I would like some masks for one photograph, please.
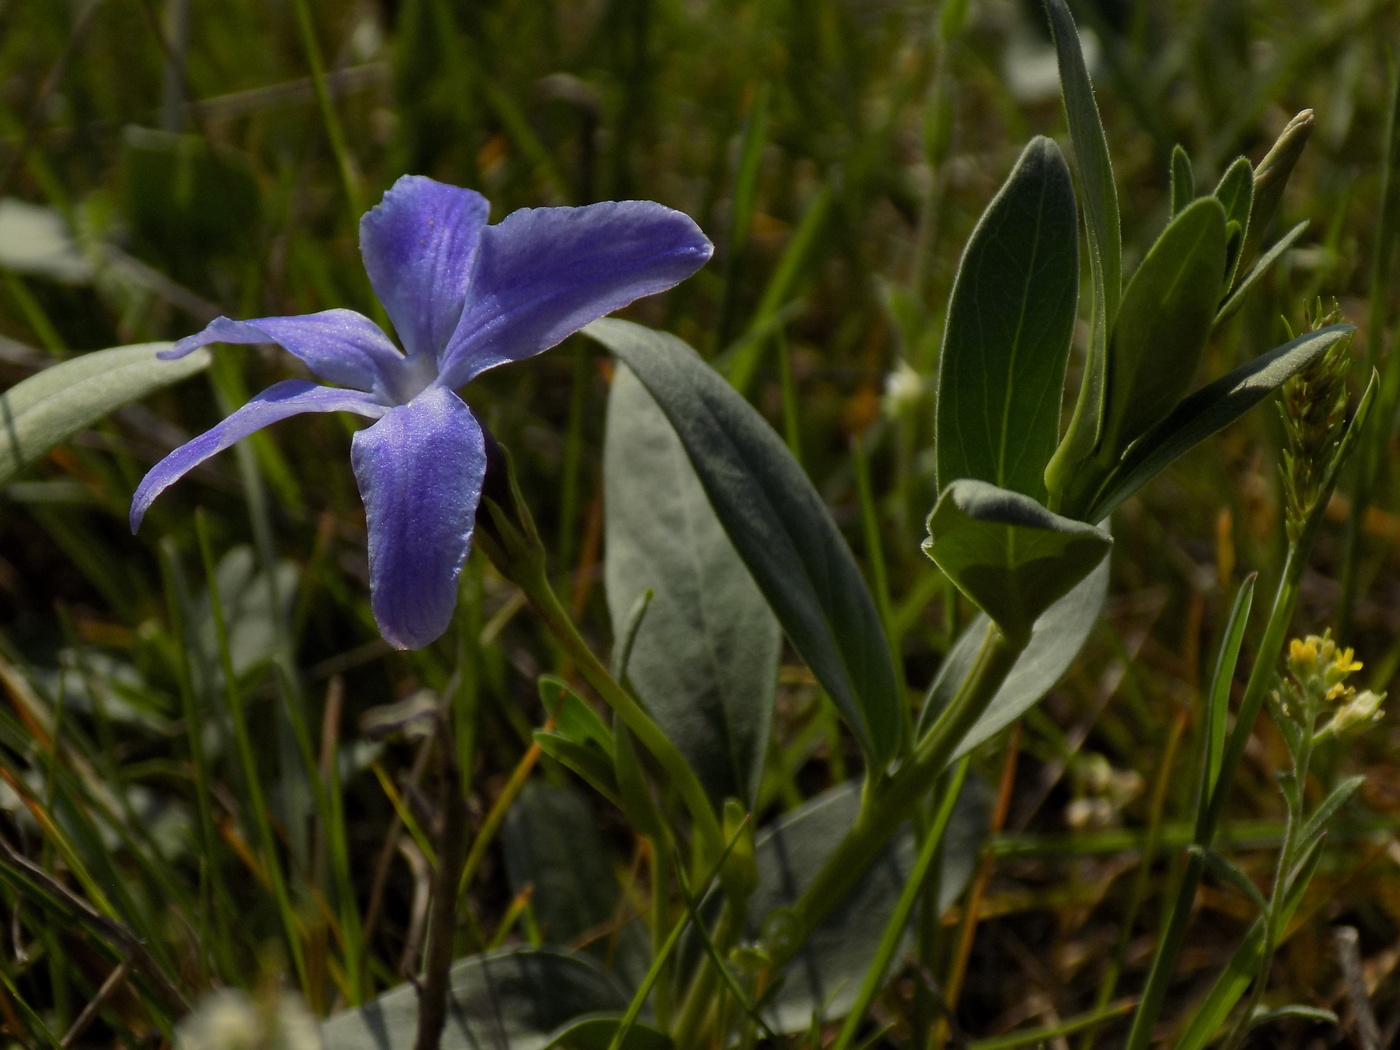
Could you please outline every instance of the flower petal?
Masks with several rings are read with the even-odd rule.
[[[178,341],[172,349],[159,356],[170,359],[181,357],[204,345],[218,342],[238,344],[271,343],[279,345],[300,359],[320,378],[359,390],[383,392],[391,390],[404,367],[404,357],[379,327],[367,317],[349,309],[334,309],[306,315],[260,318],[241,322],[220,316],[199,332]]]
[[[455,393],[434,385],[406,405],[391,408],[375,425],[355,433],[352,445],[352,463],[367,513],[372,606],[381,634],[394,646],[404,649],[423,648],[447,630],[457,599],[457,580],[468,553],[486,466],[483,431],[465,403]]]
[[[528,357],[551,347],[586,324],[641,297],[670,288],[698,270],[710,256],[714,248],[690,217],[653,202],[623,201],[568,208],[522,209],[483,230],[462,316],[443,357],[441,384],[454,389],[492,366]]]
[[[402,176],[379,203],[361,218],[360,239],[364,263],[375,291],[388,312],[408,354],[438,354],[447,343],[460,318],[472,262],[490,208],[486,199],[476,192],[443,184],[422,176]]]
[[[162,491],[196,466],[248,435],[274,422],[300,413],[347,411],[374,418],[381,416],[387,410],[367,393],[320,386],[305,380],[286,380],[269,387],[214,427],[176,449],[158,463],[146,474],[133,496],[129,521],[134,534],[152,502]]]

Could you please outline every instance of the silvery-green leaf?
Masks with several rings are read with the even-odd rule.
[[[1109,576],[1109,559],[1104,559],[1088,576],[1046,610],[1034,624],[1030,640],[991,701],[953,754],[955,760],[994,736],[1040,700],[1066,672],[1084,644],[1097,621],[1107,595]],[[940,666],[922,708],[915,737],[920,738],[955,693],[973,667],[986,632],[987,616],[979,614],[966,628]]]
[[[893,665],[878,611],[853,556],[820,496],[777,434],[756,410],[684,343],[671,336],[614,318],[603,318],[582,330],[608,347],[637,375],[674,427],[715,512],[786,633],[874,761],[883,763],[893,757],[901,739],[902,721]]]
[[[94,269],[91,262],[82,254],[62,215],[55,209],[8,197],[0,200],[0,267],[20,273],[40,276],[68,284],[85,284],[92,280]]]
[[[1120,311],[1110,336],[1108,396],[1102,450],[1106,456],[1118,454],[1139,435],[1166,416],[1191,388],[1220,299],[1226,260],[1226,212],[1218,200],[1208,196],[1193,202],[1172,220],[1145,257],[1125,291]]]
[[[156,353],[170,348],[170,343],[150,343],[108,349],[75,356],[55,364],[13,386],[0,397],[0,485],[8,481],[24,467],[76,433],[120,407],[206,369],[211,359],[207,349],[199,350],[176,361],[159,360]]]
[[[814,1018],[839,1018],[853,1003],[865,971],[873,960],[918,850],[911,830],[905,827],[876,859],[845,901],[817,929],[783,973],[783,985],[764,1010],[770,1024],[778,1032],[807,1032]],[[756,939],[766,922],[790,907],[849,830],[860,808],[860,784],[848,781],[817,796],[761,832],[755,844],[760,883],[750,900],[750,931]],[[969,777],[959,797],[943,839],[938,908],[940,912],[950,907],[970,880],[986,835],[991,798],[985,783]]]
[[[545,1050],[556,1031],[590,1014],[623,1012],[628,1004],[628,996],[618,981],[586,959],[553,950],[511,949],[462,959],[452,966],[449,1007],[440,1050]],[[406,983],[388,991],[362,1007],[331,1016],[320,1027],[327,1050],[413,1050],[418,1018],[418,991]]]
[[[718,518],[675,430],[649,393],[627,367],[616,371],[609,397],[604,452],[606,585],[615,638],[621,639],[637,601],[649,590],[654,594],[631,640],[625,675],[651,714],[693,767],[716,804],[729,796],[753,802],[769,738],[781,638],[778,623]]]
[[[1088,575],[1104,558],[1113,540],[1104,530],[1051,513],[1029,497],[974,480],[958,480],[944,490],[928,519],[929,536],[922,547],[954,584],[1012,640],[1028,640],[1039,617]]]

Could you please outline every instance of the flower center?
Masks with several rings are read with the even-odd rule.
[[[421,352],[407,355],[394,369],[385,375],[386,388],[384,392],[388,401],[395,405],[407,404],[438,378],[438,365],[434,354]]]

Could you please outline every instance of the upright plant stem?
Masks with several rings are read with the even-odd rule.
[[[1183,944],[1195,897],[1205,871],[1204,851],[1210,849],[1225,801],[1274,674],[1274,657],[1281,649],[1297,602],[1299,587],[1320,515],[1315,513],[1297,543],[1290,547],[1263,639],[1249,679],[1234,728],[1227,745],[1214,791],[1199,810],[1192,844],[1200,848],[1190,853],[1165,924],[1157,940],[1156,954],[1125,1046],[1126,1050],[1147,1050],[1151,1032],[1162,1009],[1175,964]]]
[[[542,572],[526,592],[541,618],[584,677],[658,762],[690,812],[698,836],[710,857],[718,857],[723,848],[723,838],[717,819],[701,784],[688,763],[640,704],[618,684],[581,637]]]
[[[438,1050],[446,1023],[450,984],[450,972],[456,928],[456,908],[458,886],[466,863],[469,819],[461,770],[458,765],[450,718],[444,716],[441,725],[441,823],[436,868],[432,879],[430,913],[419,1003],[419,1015],[414,1050]]]

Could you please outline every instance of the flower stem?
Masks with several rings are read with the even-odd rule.
[[[1161,1011],[1175,964],[1184,941],[1192,907],[1205,870],[1204,852],[1210,848],[1222,811],[1225,797],[1237,771],[1274,674],[1274,658],[1282,648],[1298,597],[1299,587],[1315,530],[1315,523],[1289,549],[1268,622],[1223,759],[1213,792],[1200,808],[1192,844],[1200,848],[1190,853],[1165,925],[1157,941],[1157,950],[1124,1050],[1146,1050],[1152,1029]]]
[[[724,847],[724,839],[713,809],[694,771],[658,725],[633,697],[617,683],[583,639],[542,572],[518,580],[540,617],[588,682],[657,761],[689,811],[705,857],[718,858]]]
[[[419,1001],[418,1026],[413,1050],[438,1050],[447,1019],[451,967],[456,929],[458,888],[466,862],[469,817],[461,771],[458,765],[450,720],[445,712],[440,724],[441,784],[441,822],[436,866],[431,887],[431,908]]]
[[[720,824],[701,783],[689,763],[641,705],[613,677],[585,642],[549,582],[544,545],[517,483],[509,454],[488,435],[487,447],[488,467],[475,541],[502,574],[519,586],[551,633],[586,680],[656,760],[691,814],[699,848],[695,856],[698,876],[707,858],[712,862],[724,853],[724,838]]]

